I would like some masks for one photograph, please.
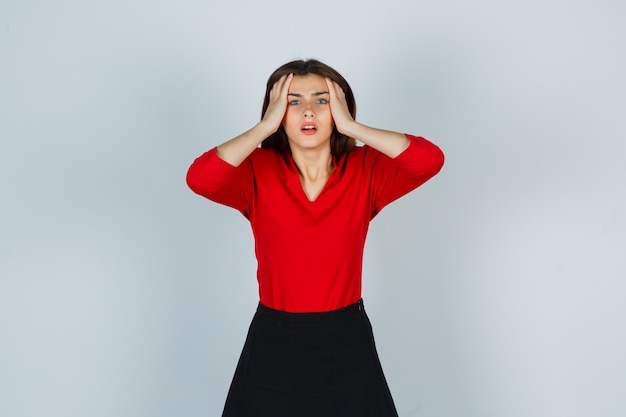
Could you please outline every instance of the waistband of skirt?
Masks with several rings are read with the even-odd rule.
[[[363,299],[358,299],[360,300],[345,307],[334,310],[322,312],[313,312],[297,313],[287,312],[270,308],[260,303],[258,305],[256,313],[258,316],[291,322],[312,322],[322,322],[333,321],[350,317],[357,314],[361,314],[364,310]]]

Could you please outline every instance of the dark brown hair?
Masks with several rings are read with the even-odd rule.
[[[270,92],[273,86],[283,75],[292,74],[295,76],[302,76],[310,74],[318,75],[336,82],[344,91],[348,109],[354,119],[356,115],[356,104],[353,93],[348,83],[337,71],[325,64],[315,59],[297,60],[284,64],[272,73],[267,82],[266,91],[262,109],[261,118],[263,118],[269,105]],[[346,136],[338,132],[334,126],[330,141],[331,151],[333,156],[339,158],[345,153],[353,149],[356,143],[355,139]],[[261,147],[266,148],[274,148],[278,150],[284,150],[289,146],[287,135],[282,125],[271,135],[262,142]]]

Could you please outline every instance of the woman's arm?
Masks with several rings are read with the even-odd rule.
[[[410,141],[404,134],[370,127],[357,122],[350,115],[343,90],[338,84],[327,78],[326,81],[329,89],[330,99],[330,105],[333,118],[338,131],[346,136],[354,138],[375,149],[391,158],[395,158],[408,148]]]
[[[222,144],[217,147],[217,155],[226,162],[234,166],[239,166],[262,142],[279,128],[284,117],[287,107],[287,94],[293,75],[289,74],[280,78],[274,85],[270,92],[270,101],[266,112],[262,120],[251,129],[236,137]]]

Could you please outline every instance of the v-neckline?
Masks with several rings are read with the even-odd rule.
[[[319,190],[314,199],[309,198],[309,196],[306,191],[304,181],[301,177],[298,171],[297,172],[298,181],[300,182],[300,189],[301,187],[303,193],[307,199],[310,203],[315,203],[320,197],[326,188],[334,173],[336,169],[337,168],[333,166],[332,170],[328,175],[326,179]]]
[[[301,196],[305,199],[308,204],[313,204],[319,201],[322,196],[325,192],[332,180],[335,176],[338,169],[337,164],[337,159],[333,155],[332,159],[333,167],[320,191],[315,198],[311,200],[304,189],[304,185],[300,177],[300,174],[297,166],[290,152],[289,152],[287,156],[289,161],[290,167],[290,172],[289,181],[292,187],[297,187]]]

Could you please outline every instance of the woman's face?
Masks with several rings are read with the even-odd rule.
[[[296,76],[292,79],[289,89],[287,110],[283,121],[283,125],[291,147],[295,147],[305,150],[317,149],[329,146],[330,140],[334,125],[329,103],[330,97],[325,79],[319,75],[310,74],[303,76]]]

